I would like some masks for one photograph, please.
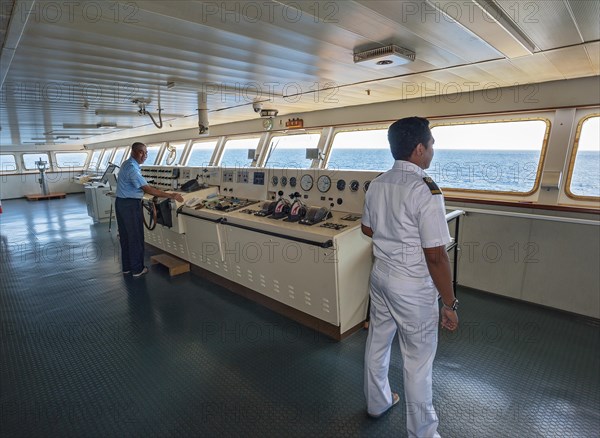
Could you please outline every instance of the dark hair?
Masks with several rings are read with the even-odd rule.
[[[415,116],[401,119],[395,122],[389,127],[388,134],[388,139],[390,146],[391,152],[395,160],[408,160],[416,146],[420,143],[427,144],[431,137],[431,133],[429,127],[429,122],[427,119]]]
[[[145,144],[140,142],[136,142],[132,144],[131,149],[132,151],[136,152],[141,148],[145,146]]]

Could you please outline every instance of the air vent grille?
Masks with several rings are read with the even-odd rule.
[[[416,54],[411,50],[394,45],[389,45],[387,46],[378,48],[354,53],[354,63],[358,63],[375,68],[381,68],[398,66],[407,64],[414,61]]]

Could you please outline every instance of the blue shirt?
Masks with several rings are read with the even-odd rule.
[[[138,162],[132,157],[129,157],[122,165],[118,174],[116,196],[119,198],[127,198],[142,199],[144,193],[141,187],[149,184],[141,174],[141,169]]]

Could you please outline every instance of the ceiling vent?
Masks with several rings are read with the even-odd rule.
[[[414,61],[415,59],[415,52],[395,45],[390,45],[383,47],[354,53],[354,63],[359,63],[365,66],[378,69],[393,67],[404,65]]]

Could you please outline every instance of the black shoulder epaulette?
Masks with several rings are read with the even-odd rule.
[[[441,190],[439,188],[436,183],[435,183],[431,177],[424,177],[423,180],[430,190],[433,196],[434,195],[442,194]]]

